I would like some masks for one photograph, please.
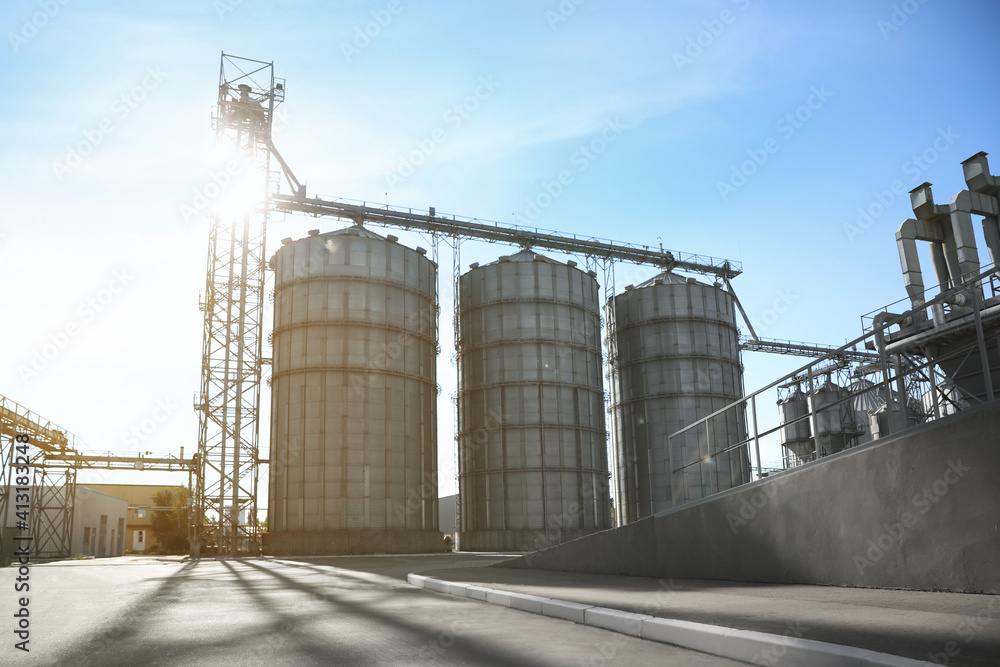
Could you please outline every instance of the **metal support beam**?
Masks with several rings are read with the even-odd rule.
[[[861,351],[847,350],[826,345],[770,339],[763,339],[757,338],[752,340],[746,339],[740,342],[740,348],[744,351],[762,352],[814,358],[824,357],[830,354],[834,354],[846,360],[862,362],[873,361],[880,359],[879,354]]]
[[[282,195],[271,195],[271,205],[275,211],[303,213],[314,216],[330,216],[352,221],[356,224],[369,223],[406,229],[413,229],[453,236],[503,242],[524,247],[541,248],[660,267],[667,270],[676,269],[730,279],[743,272],[738,262],[706,256],[655,249],[645,246],[546,231],[471,218],[439,216],[433,209],[425,213],[403,208],[370,206],[365,203],[356,203],[318,198],[304,198]]]

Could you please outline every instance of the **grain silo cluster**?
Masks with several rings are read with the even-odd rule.
[[[474,264],[457,280],[458,547],[467,551],[532,551],[613,527],[642,517],[747,481],[750,473],[744,447],[720,455],[711,467],[694,465],[675,475],[671,470],[706,457],[712,444],[703,435],[689,434],[666,447],[666,436],[741,397],[742,383],[732,297],[720,288],[667,272],[604,303],[596,272],[525,249],[484,265]],[[358,226],[284,243],[271,261],[275,273],[272,396],[272,450],[267,547],[269,553],[359,553],[436,551],[441,547],[437,508],[437,267],[423,252]],[[712,425],[714,442],[745,440],[745,420],[736,414]],[[619,507],[613,506],[608,455],[608,391],[614,396],[612,404]],[[608,307],[612,384],[605,387],[601,312]]]

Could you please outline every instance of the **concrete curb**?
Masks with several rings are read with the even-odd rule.
[[[792,637],[657,617],[579,603],[499,590],[476,585],[446,581],[412,573],[407,576],[409,584],[430,590],[566,620],[650,640],[674,645],[756,665],[770,665],[785,661],[789,664],[807,664],[813,667],[912,667],[932,665],[928,662],[847,646]]]

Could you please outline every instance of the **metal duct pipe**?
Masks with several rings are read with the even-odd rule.
[[[972,214],[976,208],[973,203],[971,193],[963,189],[954,196],[949,207],[949,216],[959,263],[959,279],[963,281],[968,278],[979,274],[981,270],[977,247],[972,222]]]
[[[898,249],[904,280],[904,284],[914,310],[922,308],[924,304],[924,293],[925,289],[916,242],[918,240],[933,240],[926,238],[930,233],[934,236],[940,236],[940,229],[927,223],[910,218],[906,220],[897,228],[896,235]]]
[[[886,348],[884,330],[885,324],[902,316],[898,314],[886,312],[876,313],[873,319],[872,329],[874,333],[876,348],[880,355],[884,355]]]
[[[910,191],[911,205],[918,222],[925,225],[916,229],[915,240],[928,241],[932,243],[932,259],[939,285],[943,291],[957,285],[961,277],[960,264],[951,224],[949,207],[935,205],[930,183],[925,182]]]
[[[930,247],[932,264],[939,284],[943,289],[947,289],[951,287],[945,252],[944,242],[932,242]]]
[[[983,231],[989,254],[993,265],[1000,261],[1000,177],[991,175],[986,152],[980,152],[962,162],[964,177],[971,195],[970,200],[972,212],[983,216]]]
[[[979,214],[982,196],[965,190],[957,193],[948,206],[935,205],[931,184],[926,182],[911,190],[911,204],[918,221],[914,223],[904,222],[897,234],[906,285],[913,301],[912,276],[907,275],[908,271],[919,270],[919,260],[914,270],[911,266],[916,255],[915,244],[911,244],[910,238],[932,242],[932,256],[941,288],[945,290],[961,285],[967,278],[980,273],[980,265],[971,217],[973,213]],[[959,294],[947,301],[953,305],[965,305],[970,299],[969,295]],[[947,267],[948,281],[944,280],[943,264]],[[920,227],[918,223],[925,223],[926,227]],[[922,296],[919,305],[923,303]]]

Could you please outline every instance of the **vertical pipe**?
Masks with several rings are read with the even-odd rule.
[[[988,401],[992,402],[995,397],[984,334],[982,324],[980,309],[980,290],[977,283],[976,287],[972,290],[973,298],[973,307],[977,336],[977,340],[981,361]]]
[[[904,372],[901,353],[893,356],[893,362],[896,373],[896,382],[899,399],[899,408],[901,412],[901,421],[903,429],[909,428],[908,397],[904,382]],[[892,420],[890,415],[890,422]]]
[[[980,273],[980,264],[975,237],[973,230],[970,197],[968,191],[964,191],[957,195],[950,216],[959,266],[960,277],[957,284],[970,280]],[[978,289],[978,285],[970,288]]]
[[[992,264],[995,266],[1000,262],[1000,219],[996,216],[984,216],[982,223],[984,236]]]
[[[711,420],[705,420],[706,434],[706,444],[708,455],[706,459],[702,462],[701,466],[709,465],[707,467],[710,483],[710,490],[712,494],[717,493],[717,481],[712,467],[713,463],[712,435]]]
[[[762,478],[762,466],[759,443],[758,426],[756,404],[756,394],[751,396],[751,402],[754,437],[753,435],[757,461],[758,480]]]
[[[948,272],[948,268],[943,242],[931,242],[930,247],[932,264],[941,291],[945,291],[951,287],[951,281]]]
[[[807,401],[807,406],[810,416],[810,424],[812,432],[814,444],[814,460],[819,460],[819,447],[818,443],[819,437],[817,415],[815,409],[815,391],[813,369],[812,363],[807,367],[809,388],[809,398]]]
[[[199,554],[195,551],[194,544],[194,539],[193,532],[194,528],[192,508],[193,491],[192,484],[192,468],[188,467],[188,496],[186,504],[186,508],[188,528],[187,533],[188,533],[189,551],[191,557],[196,558]],[[182,458],[183,460],[183,451]]]
[[[66,555],[68,556],[72,555],[72,541],[76,499],[76,468],[68,468],[66,475],[66,487],[67,495],[66,499],[67,505],[66,511],[68,515],[67,520],[65,543]],[[113,552],[115,545],[111,544]],[[124,554],[113,553],[117,556]],[[124,544],[124,537],[122,537]]]
[[[671,507],[676,507],[677,486],[674,483],[674,469],[672,461],[672,450],[671,435],[667,434],[667,444],[668,468],[667,472],[669,476],[669,483],[671,499]],[[652,493],[650,493],[650,505],[652,510]],[[652,481],[650,478],[650,490],[652,490]],[[652,449],[647,449],[648,453]],[[651,464],[648,469],[651,470]]]
[[[891,417],[892,399],[890,387],[890,379],[889,364],[884,341],[884,331],[885,325],[881,320],[881,316],[877,315],[873,324],[874,335],[876,340],[876,346],[879,352],[883,376],[882,384],[884,405],[887,417],[885,422],[889,433],[883,433],[880,428],[879,437],[880,438],[892,433],[892,421]]]

